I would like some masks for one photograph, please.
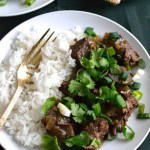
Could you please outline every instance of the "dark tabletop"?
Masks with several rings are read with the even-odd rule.
[[[98,14],[109,18],[115,21],[123,26],[127,29],[134,35],[138,38],[150,54],[150,0],[122,0],[122,4],[115,6],[109,5],[103,2],[103,0],[54,0],[56,1],[41,9],[28,14],[14,17],[0,17],[0,38],[1,40],[6,33],[7,33],[16,26],[21,23],[28,19],[41,14],[54,11],[61,10],[79,10],[86,11]],[[138,149],[139,150],[150,150],[150,133],[143,143]],[[0,149],[2,149],[1,146]]]

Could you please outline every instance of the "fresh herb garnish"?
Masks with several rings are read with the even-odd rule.
[[[46,115],[51,108],[57,104],[57,102],[55,98],[53,97],[49,98],[45,101],[45,102],[42,107],[42,113],[44,113]]]
[[[61,148],[60,148],[58,143],[57,138],[56,136],[53,137],[49,135],[43,135],[41,141],[41,145],[43,149],[44,150],[61,150]]]
[[[89,134],[85,131],[82,131],[81,133],[77,135],[67,139],[64,141],[66,146],[71,147],[76,146],[74,147],[85,148],[90,142],[90,138]]]
[[[93,28],[89,27],[87,27],[84,32],[87,36],[91,37],[95,37],[96,35],[96,33],[95,33]]]

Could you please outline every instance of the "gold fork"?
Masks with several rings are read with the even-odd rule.
[[[35,71],[37,69],[42,58],[41,52],[41,48],[45,46],[46,44],[50,39],[53,36],[54,32],[53,32],[48,36],[50,29],[48,29],[42,36],[34,46],[33,46],[28,54],[26,54],[23,60],[21,65],[20,65],[18,70],[17,73],[17,83],[18,81],[17,89],[11,100],[3,114],[0,119],[0,129],[1,129],[6,121],[18,99],[24,88],[26,83],[28,82],[32,75],[31,76],[31,72]],[[56,39],[56,36],[52,41],[53,43]],[[47,36],[49,37],[46,37]]]

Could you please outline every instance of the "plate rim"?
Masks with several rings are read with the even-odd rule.
[[[37,10],[42,8],[55,1],[56,0],[49,0],[40,6],[34,7],[28,10],[18,12],[14,13],[2,14],[0,14],[0,17],[9,17],[18,16],[30,13]],[[4,7],[6,6],[1,6]]]
[[[150,60],[150,55],[141,42],[127,29],[118,23],[108,18],[101,15],[85,11],[73,10],[61,10],[57,11],[54,11],[38,15],[27,20],[19,24],[16,27],[12,28],[5,36],[4,35],[0,41],[0,45],[2,40],[3,40],[8,37],[10,33],[11,34],[15,30],[21,26],[25,23],[32,21],[32,20],[37,18],[43,16],[51,14],[68,13],[76,13],[87,14],[101,18],[114,24],[118,26],[126,32],[141,46],[149,60]],[[135,146],[134,150],[136,150],[144,141],[150,132],[150,125],[149,128],[148,128],[146,133],[142,139],[139,143],[139,144]],[[1,143],[1,142],[0,140],[0,145],[5,149],[6,149]],[[55,0],[51,0],[53,1]]]

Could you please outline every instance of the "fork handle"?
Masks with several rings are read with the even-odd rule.
[[[10,102],[7,107],[5,111],[1,117],[0,120],[0,130],[2,128],[7,119],[11,112],[14,107],[14,106],[16,103],[18,99],[24,88],[24,86],[20,87],[22,86],[18,86],[16,91]]]

